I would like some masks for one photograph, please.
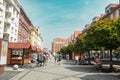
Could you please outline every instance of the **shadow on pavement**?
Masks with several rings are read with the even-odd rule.
[[[114,72],[98,71],[97,71],[95,67],[93,66],[95,65],[75,65],[74,61],[67,61],[69,62],[66,61],[62,63],[66,65],[72,65],[70,66],[66,66],[65,68],[73,71],[82,72],[86,72],[81,75],[86,75],[84,77],[80,77],[80,80],[120,80],[120,73]]]
[[[80,80],[120,80],[120,78],[117,76],[113,75],[101,74],[94,74],[90,75],[86,75],[82,77],[80,77]]]
[[[0,80],[9,80],[10,79],[21,72],[22,71],[5,71],[4,73],[0,75]]]

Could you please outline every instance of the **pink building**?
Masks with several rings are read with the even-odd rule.
[[[20,8],[20,17],[19,21],[18,34],[18,42],[25,43],[29,43],[30,29],[29,29],[32,24],[30,20],[27,16],[23,9],[24,8]]]
[[[55,53],[59,51],[62,47],[67,45],[68,44],[68,40],[66,39],[57,38],[53,40],[55,41],[52,42],[52,52]]]
[[[108,18],[117,18],[120,14],[120,5],[118,4],[109,4],[105,9],[105,15],[104,16],[100,18],[100,20]]]

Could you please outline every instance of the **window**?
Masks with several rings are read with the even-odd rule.
[[[24,52],[24,57],[25,59],[29,58],[29,50],[25,49]]]
[[[13,40],[16,41],[16,38]]]
[[[13,37],[11,37],[10,41],[12,41]]]
[[[22,55],[23,51],[20,49],[12,49],[11,58],[14,59],[22,59]]]

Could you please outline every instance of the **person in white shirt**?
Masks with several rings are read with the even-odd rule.
[[[75,63],[78,64],[79,62],[79,58],[76,54],[75,59]]]

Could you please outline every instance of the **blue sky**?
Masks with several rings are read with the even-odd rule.
[[[93,17],[98,16],[103,13],[105,12],[105,8],[108,4],[113,3],[118,3],[119,0],[20,0],[20,2],[24,9],[26,13],[32,22],[34,26],[39,26],[40,28],[40,32],[42,35],[44,42],[44,47],[48,47],[46,48],[51,49],[51,44],[54,38],[66,38],[70,37],[71,34],[76,30],[83,30],[85,25],[91,23]]]

